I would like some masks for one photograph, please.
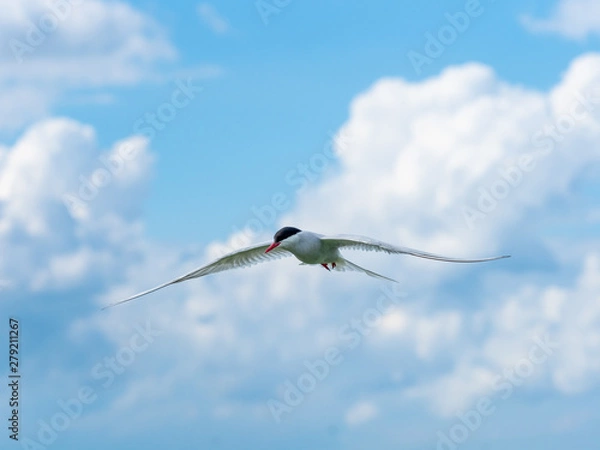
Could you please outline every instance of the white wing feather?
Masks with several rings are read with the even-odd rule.
[[[149,290],[137,294],[128,298],[109,305],[101,309],[109,308],[133,300],[161,289],[170,285],[216,273],[232,269],[248,267],[266,261],[278,259],[285,256],[292,256],[289,252],[283,248],[277,247],[267,253],[264,251],[272,244],[268,242],[254,245],[228,254],[206,265],[173,280],[155,287]]]
[[[397,281],[391,278],[385,276],[364,268],[347,260],[348,259],[341,259],[343,260],[337,261],[336,266],[334,270],[343,272],[347,271],[351,271],[360,272],[372,277],[398,283]]]
[[[367,251],[377,251],[392,254],[405,254],[423,258],[441,261],[459,263],[473,263],[491,261],[510,257],[510,255],[506,255],[494,257],[475,259],[467,259],[447,257],[400,246],[395,246],[363,236],[341,235],[335,236],[326,236],[321,238],[324,243],[333,247],[342,249],[343,248]]]

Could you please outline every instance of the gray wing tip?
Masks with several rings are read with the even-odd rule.
[[[138,298],[142,296],[143,295],[135,295],[135,296],[116,302],[112,303],[102,307],[101,310],[102,311],[119,305],[133,300]]]
[[[503,259],[509,258],[512,256],[510,255],[500,255],[502,256],[497,256],[488,258],[484,258],[480,260],[474,260],[472,261],[479,262],[488,262],[495,261]]]
[[[161,285],[143,292],[137,294],[125,299],[105,306],[100,309],[103,310],[125,303],[139,298],[149,294],[157,291],[173,284],[179,283],[182,279],[178,279]]]
[[[486,262],[497,261],[503,259],[509,258],[512,256],[510,255],[502,255],[500,256],[492,257],[488,258],[484,258],[479,260],[473,260],[473,262]]]

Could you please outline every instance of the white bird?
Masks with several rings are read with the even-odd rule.
[[[467,259],[451,258],[420,251],[405,247],[395,246],[366,237],[347,235],[326,236],[292,227],[283,227],[275,233],[273,241],[261,243],[232,252],[212,262],[178,278],[105,307],[104,309],[133,300],[173,284],[231,269],[250,266],[262,262],[293,255],[303,264],[314,265],[322,265],[326,270],[351,271],[362,272],[369,276],[394,282],[397,281],[361,267],[347,260],[341,255],[339,250],[343,248],[370,251],[377,251],[392,254],[405,254],[440,261],[460,263],[473,263],[491,261],[509,257],[510,255],[478,259]]]

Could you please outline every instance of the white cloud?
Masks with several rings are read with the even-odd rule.
[[[57,102],[72,93],[80,99],[85,95],[91,98],[100,92],[106,97],[106,89],[118,86],[130,86],[145,82],[163,82],[176,77],[182,70],[174,66],[178,59],[178,52],[168,38],[166,30],[150,16],[121,1],[105,1],[97,0],[49,2],[42,0],[27,0],[19,2],[5,2],[0,20],[0,40],[6,43],[0,50],[3,63],[0,67],[0,94],[6,99],[0,107],[0,121],[0,129],[15,130],[45,116]],[[207,64],[185,70],[199,78],[215,77],[222,71],[219,67]]]
[[[600,4],[595,0],[559,0],[549,17],[544,19],[536,18],[527,15],[521,16],[521,21],[526,28],[532,32],[537,33],[556,33],[569,39],[580,40],[592,35],[596,35],[600,34]]]
[[[521,356],[533,333],[553,332],[564,346],[530,383],[561,392],[575,392],[598,384],[599,375],[595,364],[597,312],[593,299],[598,297],[596,256],[590,254],[581,277],[551,284],[536,271],[538,283],[525,278],[520,263],[529,256],[515,240],[538,242],[553,264],[565,264],[556,250],[528,227],[532,222],[541,223],[553,212],[552,202],[568,196],[574,180],[583,181],[583,170],[598,161],[595,144],[600,136],[600,103],[589,91],[600,82],[600,55],[586,55],[573,63],[559,84],[545,94],[502,82],[488,67],[473,64],[452,68],[434,78],[416,83],[395,79],[381,80],[353,101],[349,120],[340,131],[348,135],[343,149],[338,147],[339,171],[301,193],[294,211],[280,221],[321,232],[363,233],[392,242],[456,256],[484,256],[501,250],[515,252],[513,260],[479,266],[456,266],[385,255],[347,255],[353,260],[400,279],[408,298],[381,320],[378,331],[361,340],[371,357],[382,363],[368,366],[359,349],[336,370],[345,373],[346,390],[362,380],[367,387],[401,368],[403,376],[391,396],[403,399],[411,394],[443,414],[466,406],[485,391],[491,377]],[[264,405],[285,379],[295,379],[303,359],[321,358],[332,334],[373,305],[378,296],[374,280],[354,274],[332,273],[285,259],[275,264],[257,266],[175,286],[133,303],[77,321],[71,330],[79,339],[99,330],[113,343],[128,336],[129,325],[143,315],[168,332],[156,346],[147,373],[155,373],[164,395],[186,388],[184,403],[189,401],[189,385],[195,386],[211,416],[224,397],[237,405],[226,414],[241,415]],[[204,250],[164,248],[145,240],[136,211],[152,159],[143,143],[139,171],[131,171],[132,186],[117,179],[90,203],[89,212],[72,221],[62,203],[62,194],[77,189],[80,174],[88,176],[97,165],[99,153],[92,128],[70,121],[49,121],[33,127],[0,157],[0,236],[17,257],[3,268],[12,274],[35,273],[43,286],[64,288],[93,273],[107,272],[112,283],[92,301],[105,304],[159,283],[205,262],[219,250],[219,242]],[[488,188],[502,178],[498,171],[514,164],[522,153],[538,153],[549,150],[498,205],[469,230],[463,216],[463,205],[476,204],[479,188]],[[333,401],[331,407],[355,424],[373,418],[378,409],[371,403],[349,409]],[[549,148],[537,146],[531,140],[548,126],[555,131],[574,110],[579,118],[554,140],[543,134]],[[344,387],[327,379],[316,388],[340,399]],[[126,410],[143,401],[132,379],[128,386]],[[21,229],[33,243],[27,254],[14,244]],[[38,264],[34,252],[51,254],[53,264]],[[588,339],[578,343],[574,330],[584,328]],[[457,294],[450,285],[460,280],[461,288]],[[575,93],[588,99],[586,109]],[[446,390],[454,390],[456,395],[439,396]],[[564,265],[572,274],[578,268]]]
[[[367,422],[373,419],[377,416],[378,412],[377,407],[373,403],[367,402],[360,402],[351,407],[346,413],[345,418],[346,423],[350,426],[354,426],[362,424]]]
[[[557,340],[561,343],[556,362],[553,366],[552,375],[554,385],[560,390],[566,393],[582,392],[594,385],[600,377],[600,363],[595,356],[600,350],[600,305],[598,301],[600,297],[600,254],[591,253],[586,259],[583,270],[574,287],[564,290],[551,287],[544,290],[540,296],[543,310],[549,322],[555,324]]]
[[[522,354],[534,332],[542,332],[557,317],[560,301],[545,295],[546,285],[525,289],[519,273],[501,274],[524,257],[511,245],[515,232],[525,232],[533,209],[537,220],[542,220],[549,201],[569,193],[569,187],[597,157],[593,144],[600,135],[600,105],[590,90],[600,81],[600,55],[586,55],[573,63],[560,83],[546,94],[501,82],[488,67],[473,64],[449,69],[439,76],[417,84],[395,79],[382,80],[353,101],[350,118],[341,131],[349,137],[339,155],[339,173],[300,193],[297,207],[280,222],[318,231],[363,233],[397,243],[455,256],[485,256],[503,249],[517,253],[513,261],[476,267],[446,265],[412,259],[365,255],[350,257],[400,279],[404,289],[443,302],[446,294],[436,289],[443,281],[465,274],[499,275],[513,281],[497,282],[495,290],[468,295],[485,295],[499,307],[483,310],[477,298],[465,298],[466,310],[451,308],[433,312],[427,307],[408,304],[384,317],[372,345],[395,353],[401,350],[428,365],[440,359],[454,368],[440,373],[431,366],[426,380],[405,391],[427,402],[442,415],[467,405],[488,389],[491,377]],[[276,267],[264,265],[195,282],[115,311],[95,325],[113,334],[115,320],[131,321],[141,308],[180,324],[178,341],[195,342],[190,350],[211,358],[216,349],[243,364],[257,365],[269,351],[264,347],[275,335],[282,364],[320,352],[304,334],[314,335],[317,324],[326,328],[343,323],[336,308],[317,300],[339,296],[358,299],[371,298],[370,280],[298,267],[294,261],[281,261]],[[498,170],[511,166],[523,153],[537,153],[547,150],[533,171],[525,173],[513,192],[471,230],[467,227],[462,213],[463,205],[476,202],[479,187],[488,187],[501,177]],[[111,290],[105,296],[107,302],[145,288],[167,278],[164,266],[156,269],[157,257],[138,266],[134,283]],[[596,375],[593,368],[578,362],[570,372],[553,367],[554,387],[562,392],[569,383],[588,387]],[[556,125],[576,108],[579,119],[547,147],[538,147],[531,141],[539,131]],[[248,322],[270,324],[254,330],[253,344],[244,341],[239,332]],[[193,266],[190,261],[177,270],[176,260],[170,260],[168,274],[176,275]],[[547,317],[539,322],[526,322],[543,307]],[[537,305],[529,292],[539,292],[545,303]],[[576,92],[588,99],[588,111],[579,102]],[[167,299],[183,296],[184,300],[161,306]],[[446,389],[458,392],[453,396],[439,396]],[[194,266],[210,258],[196,258]],[[207,322],[202,317],[219,317]]]
[[[56,89],[48,87],[44,88],[29,84],[19,84],[14,85],[0,86],[0,90],[3,100],[0,104],[0,129],[11,131],[17,130],[24,124],[42,118],[48,114],[51,105],[55,102],[57,95]]]
[[[474,365],[459,364],[452,373],[442,375],[431,381],[423,383],[415,387],[407,389],[404,394],[409,398],[416,398],[425,400],[430,406],[434,412],[442,416],[452,416],[458,411],[463,411],[472,406],[478,398],[489,395],[494,378],[496,374],[487,368]]]
[[[545,94],[502,83],[487,66],[469,65],[448,69],[438,77],[414,84],[392,78],[380,81],[353,102],[349,119],[340,132],[349,137],[339,155],[341,172],[301,193],[298,207],[282,221],[325,232],[359,232],[393,242],[444,254],[465,256],[486,255],[499,251],[514,253],[509,268],[525,256],[513,244],[516,235],[527,232],[527,224],[532,220],[543,222],[544,214],[553,214],[548,202],[569,194],[573,181],[579,179],[589,165],[599,163],[595,142],[600,136],[600,55],[592,54],[575,59],[558,85]],[[542,333],[556,320],[559,301],[542,285],[517,300],[497,298],[502,308],[467,313],[459,310],[435,311],[407,306],[396,310],[382,321],[382,335],[388,334],[392,346],[409,343],[415,355],[426,360],[436,356],[453,361],[454,369],[418,385],[409,392],[422,394],[436,411],[446,414],[463,407],[488,390],[491,377],[520,358],[534,333]],[[401,284],[417,290],[426,290],[466,268],[411,260],[366,259],[387,276],[400,276]],[[510,193],[470,229],[465,223],[463,209],[465,205],[476,207],[480,189],[489,189],[503,179],[501,171],[513,167],[523,153],[536,156],[537,165],[510,188]],[[563,371],[552,368],[555,388],[564,391],[566,385],[589,386],[599,380],[592,363],[594,347],[572,346],[566,336],[564,356],[582,354],[577,364],[564,362]],[[568,296],[582,316],[595,317],[595,311],[577,287]],[[515,328],[505,331],[493,325],[487,341],[481,341],[481,321],[504,317]],[[533,324],[520,324],[538,315],[541,307],[548,316]],[[574,330],[580,327],[561,314],[565,329]],[[481,270],[492,272],[498,269],[493,264]],[[443,291],[431,295],[443,300]],[[535,303],[538,296],[544,299],[544,304]],[[453,397],[441,392],[458,392]],[[598,296],[600,289],[590,290]]]
[[[541,362],[532,361],[533,373],[525,377],[517,377],[517,382],[512,383],[512,391],[527,390],[537,383],[542,386],[552,386],[561,393],[570,394],[582,392],[600,383],[600,364],[595,356],[600,350],[600,255],[591,252],[586,258],[581,272],[572,286],[547,285],[543,286],[529,285],[521,286],[519,291],[488,308],[484,313],[489,325],[485,338],[475,331],[475,324],[481,311],[473,312],[468,319],[471,325],[463,331],[470,337],[453,349],[457,356],[457,362],[452,371],[429,382],[422,382],[407,391],[407,396],[425,399],[433,410],[444,416],[451,416],[472,406],[482,397],[501,398],[498,379],[510,381],[509,372],[515,373],[519,362],[530,357],[530,351],[539,338],[551,343],[549,355]],[[537,351],[534,359],[544,353]]]
[[[218,12],[214,6],[208,3],[200,3],[197,7],[197,11],[200,18],[205,25],[213,32],[220,35],[227,34],[230,30],[230,26],[227,20]]]
[[[92,127],[68,119],[51,119],[32,126],[6,152],[6,156],[0,161],[0,242],[11,259],[3,258],[0,264],[0,273],[7,274],[8,278],[39,289],[50,287],[63,287],[82,283],[88,275],[108,270],[119,253],[136,245],[130,233],[137,230],[135,219],[136,206],[151,166],[152,159],[147,150],[147,141],[135,136],[117,144],[110,150],[103,152],[97,145],[95,133]],[[110,166],[111,157],[124,145],[135,150],[131,153],[135,157],[116,166]],[[85,201],[81,195],[82,186],[99,182],[98,171],[102,171],[104,186],[96,188],[95,194]],[[81,208],[76,214],[71,215],[65,201],[66,193],[76,199]],[[23,238],[30,243],[26,246],[18,244]]]
[[[58,254],[49,261],[48,267],[40,270],[39,272],[32,275],[31,287],[38,291],[52,287],[64,288],[78,285],[92,273],[114,262],[109,252],[103,251],[95,251],[88,247],[84,247],[65,254]]]
[[[396,79],[383,79],[353,101],[349,120],[341,130],[350,142],[339,155],[341,170],[339,174],[305,190],[298,199],[300,205],[282,221],[325,232],[348,232],[373,235],[383,240],[442,254],[461,256],[487,256],[498,252],[512,253],[507,235],[516,230],[532,208],[542,206],[552,197],[566,193],[570,182],[597,158],[594,141],[600,130],[600,96],[595,89],[600,81],[600,56],[588,55],[577,60],[567,72],[563,81],[546,95],[502,82],[489,68],[473,64],[448,69],[440,76],[416,84]],[[465,266],[451,266],[404,259],[394,262],[395,273],[380,267],[384,274],[405,273],[404,280],[420,280],[424,286],[434,279],[439,282],[439,271],[463,271]],[[516,183],[504,180],[523,155],[533,157],[536,167],[527,172],[521,171]],[[483,192],[494,191],[498,186],[500,195],[491,211],[479,209]],[[479,213],[469,228],[465,215],[466,207]],[[556,127],[571,127],[565,133],[557,132]],[[570,116],[575,109],[580,119]],[[555,139],[549,133],[559,134]]]
[[[458,311],[442,311],[435,313],[427,314],[422,310],[408,306],[398,306],[392,311],[384,316],[378,331],[378,338],[396,340],[400,337],[413,348],[416,355],[423,360],[433,360],[449,348],[455,346],[460,339],[463,326],[464,316]]]
[[[98,79],[125,82],[141,76],[142,70],[152,63],[173,59],[176,55],[176,51],[167,39],[165,31],[151,18],[123,2],[106,2],[98,0],[88,0],[81,2],[62,2],[67,6],[62,13],[52,7],[57,3],[48,3],[42,0],[27,0],[7,7],[13,12],[0,19],[2,30],[0,37],[10,44],[3,47],[4,57],[13,63],[4,65],[0,74],[2,79],[24,77],[39,80],[43,76],[35,71],[41,67],[46,67],[45,80],[53,82],[61,82],[63,77],[72,82],[93,83]],[[55,26],[45,26],[46,18],[51,18]]]

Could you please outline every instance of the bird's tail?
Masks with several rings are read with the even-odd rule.
[[[365,273],[367,275],[375,278],[387,280],[387,281],[398,282],[395,280],[390,278],[374,272],[359,266],[343,258],[341,258],[336,262],[336,266],[334,270],[343,271],[352,271]]]

